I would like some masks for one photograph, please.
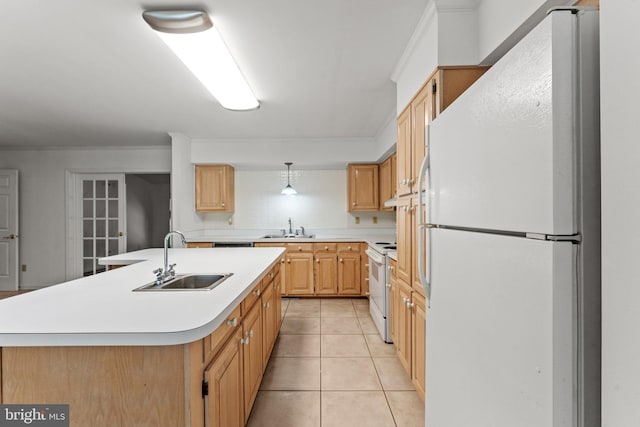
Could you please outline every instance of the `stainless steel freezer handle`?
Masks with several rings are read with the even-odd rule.
[[[430,190],[428,188],[422,191],[424,184],[425,176],[430,168],[430,146],[427,144],[425,157],[422,163],[419,175],[418,186],[418,216],[417,220],[418,226],[418,267],[420,280],[424,289],[427,301],[430,307],[431,293],[431,279],[426,277],[424,261],[424,239],[425,229],[429,236],[429,246],[430,244],[430,231],[433,226],[427,222],[424,198],[426,192]],[[431,274],[431,250],[427,250],[428,268],[428,273]],[[430,128],[428,124],[426,127],[427,141],[429,140],[429,134]]]

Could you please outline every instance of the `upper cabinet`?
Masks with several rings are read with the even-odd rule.
[[[229,165],[196,165],[195,170],[196,212],[234,212],[234,168]]]
[[[420,168],[425,157],[427,142],[426,126],[433,120],[486,71],[488,67],[467,66],[463,67],[440,67],[435,70],[402,113],[397,118],[397,194],[400,196],[418,192],[418,180]]]
[[[348,211],[376,211],[380,208],[379,195],[379,164],[348,164]]]
[[[394,153],[379,165],[379,176],[380,198],[380,211],[393,211],[395,207],[385,207],[384,202],[395,197],[396,189],[396,154]]]

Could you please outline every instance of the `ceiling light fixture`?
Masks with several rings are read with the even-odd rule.
[[[152,29],[156,30],[158,35],[212,94],[224,108],[231,110],[250,110],[259,108],[259,103],[215,27],[206,12],[195,10],[175,11],[145,11],[142,15],[144,20]]]
[[[281,194],[284,195],[296,195],[297,191],[291,186],[290,181],[290,177],[291,173],[290,170],[290,166],[293,164],[290,162],[284,162],[287,167],[287,183],[286,187],[282,189]]]

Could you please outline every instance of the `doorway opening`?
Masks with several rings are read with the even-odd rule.
[[[126,243],[127,251],[132,251],[156,247],[162,247],[164,236],[168,233],[170,225],[170,173],[162,174],[125,174],[126,192]]]

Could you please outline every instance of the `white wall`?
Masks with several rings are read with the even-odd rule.
[[[322,169],[315,167],[298,168],[294,158],[305,151],[291,146],[293,153],[290,157],[275,156],[255,142],[231,143],[218,144],[214,142],[190,139],[184,135],[172,134],[172,187],[173,227],[190,235],[219,234],[229,230],[276,230],[287,227],[287,219],[291,217],[295,227],[303,226],[310,231],[352,228],[395,228],[395,214],[386,212],[367,213],[355,215],[347,212],[347,194],[346,161],[377,161],[380,156],[374,143],[367,143],[367,152],[361,147],[344,157],[341,150],[323,146],[311,147],[299,142],[298,147],[307,147],[314,150],[305,152],[309,163],[313,164],[314,158],[320,164],[330,162],[334,169]],[[235,213],[195,213],[195,176],[194,163],[229,163],[235,167]],[[294,197],[281,196],[280,192],[286,183],[286,178],[282,177],[285,167],[281,160],[294,160],[294,169],[301,174],[291,182],[299,194]],[[265,161],[259,169],[251,168],[261,160]],[[360,217],[360,224],[355,224],[355,216]],[[378,217],[378,224],[373,224],[373,216]]]
[[[19,280],[21,288],[36,288],[65,281],[66,251],[65,171],[114,173],[125,172],[170,172],[170,151],[168,147],[155,148],[109,149],[62,149],[40,150],[0,150],[0,168],[14,168],[19,170],[20,224],[20,264],[27,264],[27,272],[21,272]]]
[[[640,13],[640,2],[633,0],[601,0],[601,107],[602,175],[603,326],[603,383],[602,398],[604,427],[634,427],[640,424],[640,308],[640,229],[637,224],[640,216],[640,146],[637,139],[639,114],[638,99],[640,93],[640,57],[635,50],[640,44],[640,29],[636,21]]]

